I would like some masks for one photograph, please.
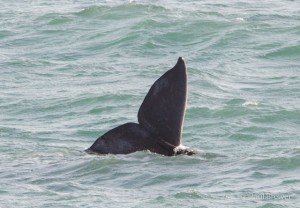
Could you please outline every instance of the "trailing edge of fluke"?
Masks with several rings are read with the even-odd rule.
[[[180,56],[175,66],[160,77],[151,87],[143,101],[138,112],[138,123],[127,123],[110,130],[96,140],[93,145],[86,151],[90,153],[107,154],[127,154],[138,151],[148,150],[152,152],[168,156],[183,154],[191,155],[197,153],[199,151],[183,146],[181,140],[183,123],[185,114],[187,95],[187,72],[184,59]]]

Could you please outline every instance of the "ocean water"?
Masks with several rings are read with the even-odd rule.
[[[267,1],[232,0],[200,1],[155,0],[151,1],[39,0],[35,1],[23,0],[6,1],[0,0],[0,207],[210,207],[300,207],[300,1],[277,0]],[[136,122],[137,111],[151,84],[167,70],[174,66],[179,56],[184,56],[188,70],[188,101],[183,132],[183,144],[204,151],[200,155],[168,157],[147,152],[138,152],[127,155],[89,155],[84,152],[97,138],[108,130],[126,122]]]

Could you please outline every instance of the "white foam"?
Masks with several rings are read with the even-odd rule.
[[[176,153],[180,151],[188,149],[190,147],[185,146],[181,144],[173,149],[174,153]]]
[[[235,19],[239,21],[244,21],[244,18],[239,17],[237,18]]]
[[[247,101],[242,104],[244,106],[258,106],[259,103],[255,101]]]

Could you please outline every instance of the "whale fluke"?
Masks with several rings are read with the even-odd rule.
[[[185,64],[183,59],[180,57],[176,65],[172,69],[168,71],[163,75],[153,84],[145,98],[139,110],[138,115],[138,120],[141,125],[151,133],[161,140],[162,140],[174,146],[175,147],[181,144],[181,135],[183,122],[185,111],[187,95],[187,77]]]
[[[86,151],[102,154],[127,154],[138,151],[145,150],[169,156],[173,155],[184,154],[192,155],[198,153],[198,151],[183,146],[181,142],[182,128],[184,119],[187,96],[187,75],[185,63],[183,58],[179,57],[176,65],[160,77],[151,87],[143,101],[138,112],[138,120],[139,124],[133,123],[127,123],[117,127],[109,131],[97,139],[91,147]]]

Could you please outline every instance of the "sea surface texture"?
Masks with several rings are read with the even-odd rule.
[[[105,208],[124,207],[256,207],[265,208],[300,207],[300,5],[300,1],[282,0],[253,1],[243,0],[189,1],[169,0],[136,1],[70,0],[0,0],[0,208],[57,207],[101,207]],[[124,155],[90,155],[85,152],[97,138],[112,128],[127,122],[137,122],[138,109],[153,82],[169,69],[174,66],[179,56],[184,57],[188,70],[188,100],[182,138],[183,144],[204,151],[199,155],[168,157],[145,151]]]

